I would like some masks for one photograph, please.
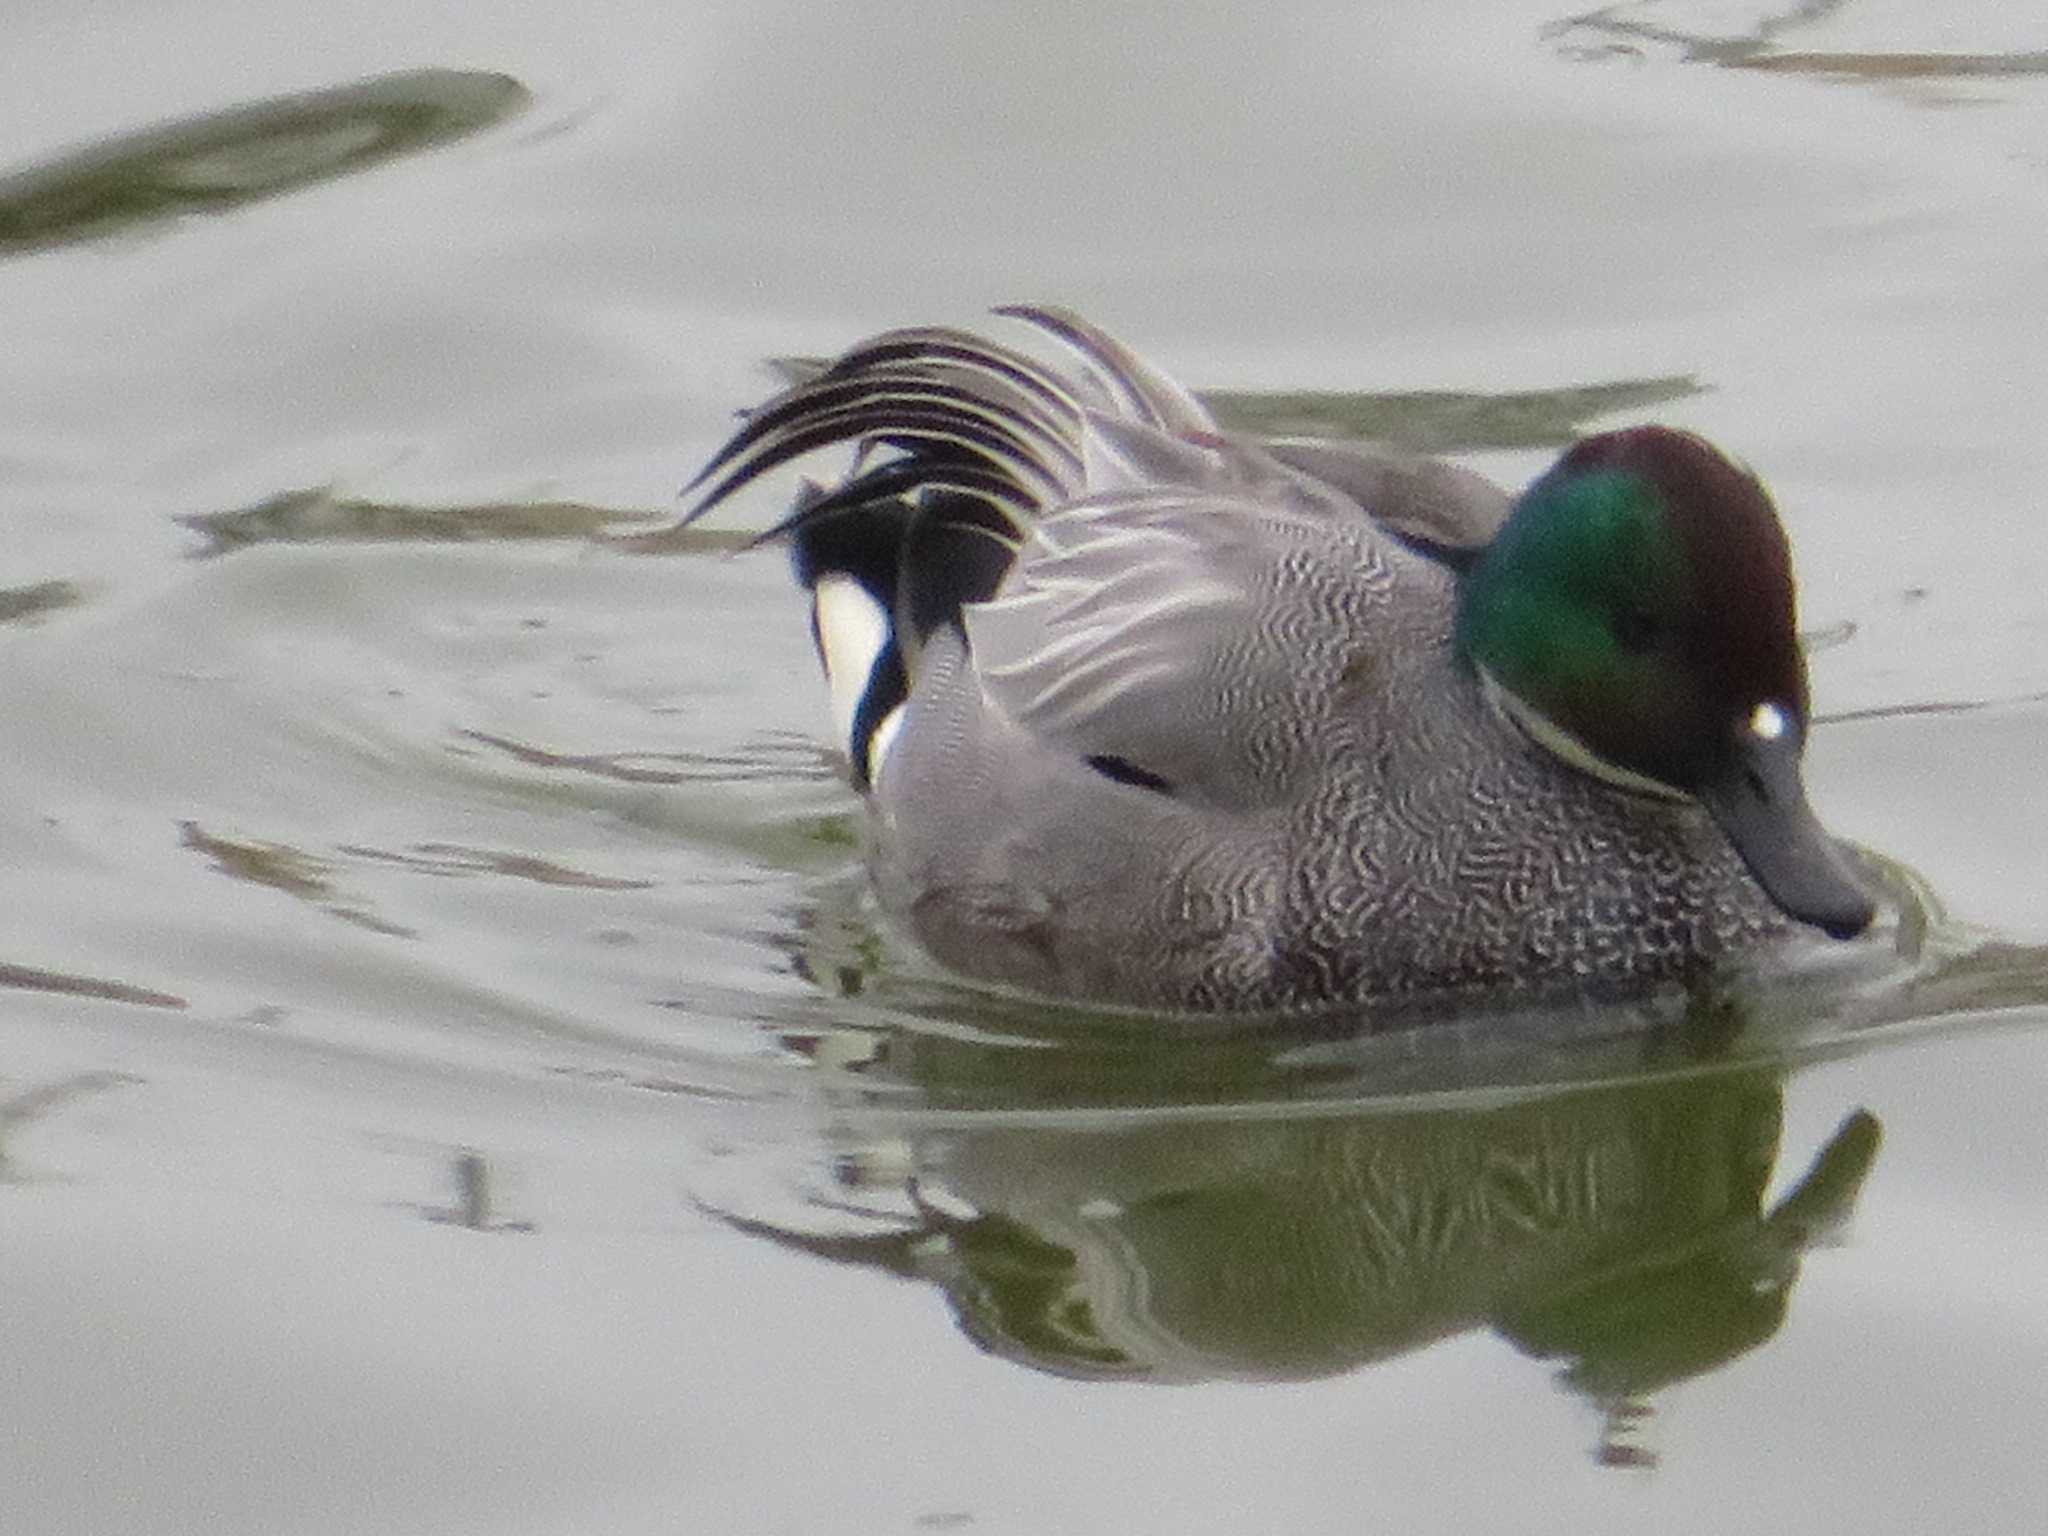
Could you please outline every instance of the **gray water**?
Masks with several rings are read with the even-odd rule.
[[[372,4],[343,8],[26,2],[0,54],[0,1013],[0,1522],[10,1532],[2036,1531],[2048,1499],[2048,952],[2048,647],[2043,646],[2048,27],[2019,3],[1786,5],[1180,7]],[[1574,430],[1654,416],[1715,436],[1772,482],[1796,546],[1818,711],[1809,780],[1832,827],[1899,862],[1909,920],[1858,951],[1720,1010],[1472,1016],[1415,1032],[1177,1035],[981,995],[936,976],[875,928],[797,598],[773,552],[734,556],[731,532],[635,552],[777,359],[1023,297],[1074,304],[1247,419],[1398,436],[1519,483]],[[749,494],[726,528],[764,527],[788,484]]]

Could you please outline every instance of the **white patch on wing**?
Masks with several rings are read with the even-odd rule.
[[[826,677],[837,742],[851,756],[857,748],[851,736],[861,703],[871,685],[875,666],[891,635],[889,615],[858,581],[842,574],[828,574],[817,580],[812,597],[821,663]],[[870,752],[870,763],[878,759]]]

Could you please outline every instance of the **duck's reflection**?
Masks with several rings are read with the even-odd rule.
[[[1022,1365],[1072,1378],[1178,1382],[1305,1379],[1351,1371],[1477,1328],[1493,1331],[1599,1410],[1601,1461],[1635,1465],[1654,1459],[1642,1440],[1654,1395],[1757,1349],[1784,1323],[1804,1254],[1847,1220],[1880,1151],[1878,1118],[1851,1105],[1821,1146],[1783,1147],[1785,1082],[1801,1069],[1934,1029],[2037,1022],[2048,1008],[2048,949],[1952,922],[1910,869],[1878,864],[1891,914],[1866,942],[1823,949],[1816,963],[1623,1004],[1459,1010],[1419,1024],[1280,1037],[1256,1027],[1159,1030],[985,995],[889,965],[848,876],[793,923],[792,964],[837,999],[833,1027],[796,1013],[776,1033],[816,1070],[837,1190],[810,1193],[793,1216],[716,1208],[733,1226],[790,1249],[935,1285],[975,1344]]]
[[[850,1183],[894,1182],[908,1193],[910,1220],[888,1232],[826,1233],[727,1215],[739,1228],[822,1257],[920,1279],[943,1289],[962,1329],[985,1350],[1069,1377],[1180,1381],[1307,1378],[1347,1371],[1473,1328],[1490,1327],[1526,1354],[1562,1363],[1562,1380],[1603,1411],[1602,1460],[1647,1461],[1634,1435],[1656,1389],[1712,1369],[1766,1341],[1782,1323],[1804,1249],[1847,1214],[1879,1148],[1878,1121],[1860,1110],[1848,1116],[1787,1195],[1765,1205],[1780,1149],[1782,1071],[1755,1066],[1572,1089],[1477,1107],[1338,1109],[1323,1105],[1100,1116],[1078,1124],[975,1116],[849,1155]]]

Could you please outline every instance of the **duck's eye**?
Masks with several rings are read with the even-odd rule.
[[[1631,654],[1642,654],[1653,648],[1660,638],[1662,627],[1656,617],[1646,610],[1634,607],[1624,607],[1616,611],[1612,621],[1612,631],[1618,647]]]

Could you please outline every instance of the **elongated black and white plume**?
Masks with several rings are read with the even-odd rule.
[[[790,542],[797,576],[812,595],[813,634],[830,689],[837,731],[857,786],[866,789],[906,700],[922,644],[939,625],[958,624],[963,606],[989,599],[1011,565],[1037,516],[1074,500],[1157,475],[1164,442],[1217,442],[1217,424],[1191,395],[1104,333],[1062,309],[1019,305],[997,311],[1047,333],[1078,357],[1079,368],[1063,372],[1026,353],[963,330],[935,327],[896,330],[867,340],[748,414],[743,426],[686,486],[685,524],[696,521],[755,478],[822,448],[853,445],[853,466],[837,484],[807,484],[789,515],[760,538]]]

